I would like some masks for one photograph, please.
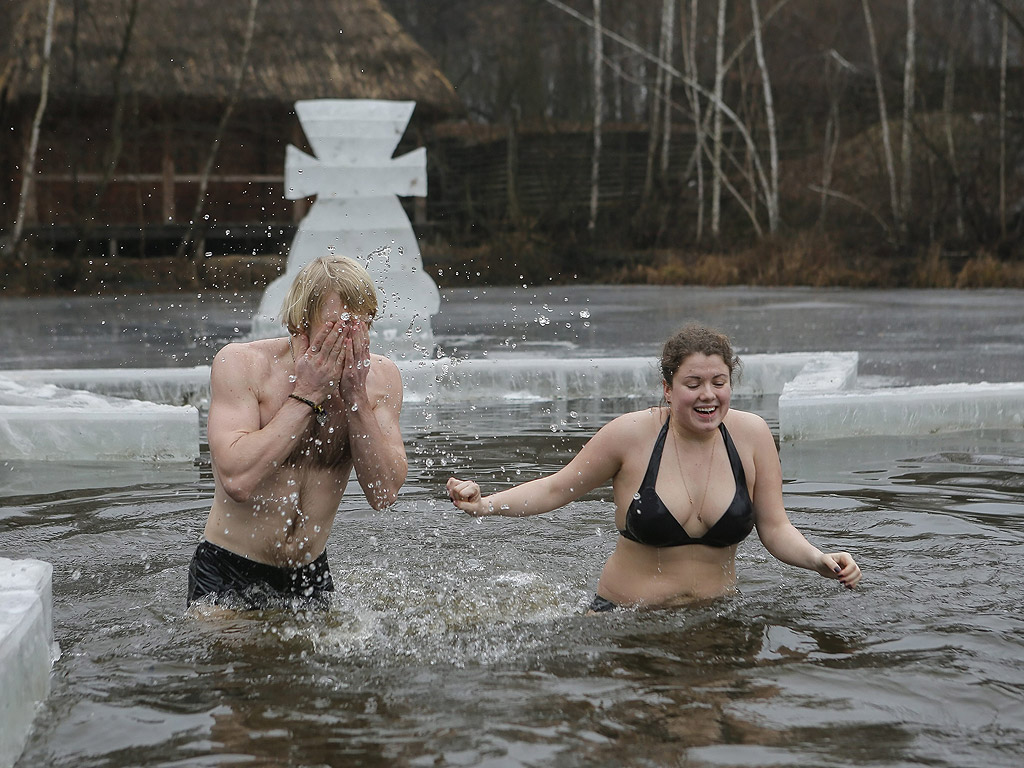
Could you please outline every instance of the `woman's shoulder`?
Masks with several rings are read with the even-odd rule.
[[[602,431],[606,430],[619,436],[630,436],[643,437],[660,429],[667,417],[667,409],[656,406],[622,414],[606,424]]]
[[[664,419],[661,408],[649,408],[625,413],[604,424],[588,442],[584,452],[590,455],[594,450],[607,457],[614,457],[620,466],[632,456],[637,456],[643,453],[648,454]]]
[[[726,428],[733,434],[737,436],[748,436],[762,435],[766,432],[770,432],[770,428],[765,420],[759,415],[751,412],[734,409],[730,409],[724,420]]]

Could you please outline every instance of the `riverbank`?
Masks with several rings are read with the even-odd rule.
[[[423,243],[421,249],[425,269],[440,287],[564,284],[575,282],[640,285],[791,286],[869,288],[1024,288],[1024,260],[999,258],[989,253],[953,253],[933,248],[921,256],[899,256],[842,252],[824,238],[802,236],[782,242],[761,242],[755,247],[726,251],[667,249],[629,250],[574,249],[527,238],[501,239],[474,248]],[[237,255],[213,256],[198,260],[174,257],[70,259],[46,254],[25,259],[0,258],[0,279],[3,296],[94,295],[162,293],[190,290],[248,290],[264,288],[286,269],[286,258],[279,255]]]

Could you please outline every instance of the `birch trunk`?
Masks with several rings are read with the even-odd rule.
[[[17,249],[22,236],[27,209],[28,200],[35,197],[33,191],[36,157],[42,120],[47,107],[53,32],[53,23],[56,1],[49,0],[44,41],[41,78],[40,99],[32,123],[29,145],[26,149],[23,167],[21,190],[17,212],[12,234],[12,248]]]
[[[651,102],[650,107],[649,136],[643,193],[644,203],[648,201],[653,190],[655,159],[660,134],[662,110],[667,110],[668,104],[663,102],[663,96],[664,82],[666,78],[665,55],[667,45],[665,23],[666,8],[672,0],[663,0],[661,22],[659,33],[658,47],[654,87],[650,91]]]
[[[663,121],[660,166],[662,178],[666,176],[669,168],[672,132],[672,96],[673,78],[670,69],[666,68],[664,72],[663,93]],[[662,21],[665,44],[663,60],[671,65],[674,52],[674,30],[675,0],[665,0]]]
[[[839,106],[841,86],[845,72],[854,68],[833,49],[826,60],[826,82],[829,99],[829,115],[826,121],[823,145],[823,155],[820,200],[818,224],[819,229],[824,229],[835,160],[838,149],[841,130],[841,114]]]
[[[770,186],[765,192],[766,205],[769,221],[769,232],[774,234],[778,230],[779,218],[779,176],[777,134],[775,112],[770,77],[763,48],[762,27],[758,6],[758,0],[750,0],[755,50],[758,66],[761,74],[767,130],[769,142]]]
[[[693,163],[695,172],[697,205],[696,240],[700,241],[703,236],[705,199],[705,190],[703,166],[704,142],[704,129],[702,117],[701,95],[694,84],[698,82],[699,75],[696,56],[697,44],[697,28],[699,12],[699,0],[691,0],[688,28],[685,13],[680,14],[683,26],[681,37],[683,48],[683,64],[686,77],[689,81],[686,90],[693,118],[695,146]]]
[[[905,241],[907,233],[907,223],[913,202],[912,197],[913,160],[912,155],[912,125],[914,114],[916,83],[916,23],[915,0],[906,0],[907,17],[906,47],[903,85],[904,99],[901,151],[902,179],[902,187],[900,200],[901,222],[900,232]]]
[[[716,94],[674,68],[671,64],[660,60],[657,56],[631,40],[604,27],[603,34],[629,50],[658,66],[662,66],[676,78],[711,102],[714,108],[709,114],[718,114],[720,120],[728,119],[746,148],[746,159],[752,163],[754,178],[748,179],[751,186],[758,185],[760,189],[769,189],[768,179],[761,164],[755,143],[748,127],[736,112],[724,102],[721,95]],[[733,185],[721,174],[722,185],[737,201],[750,218],[752,226],[759,236],[763,230],[746,201]],[[594,21],[559,0],[546,0],[544,1],[585,24],[592,26]],[[728,157],[734,166],[742,170],[742,164],[730,155]],[[776,9],[786,4],[787,0],[780,0]],[[710,155],[705,141],[704,150]],[[728,67],[722,67],[720,71],[725,72]],[[719,0],[724,4],[725,0]]]
[[[726,20],[727,0],[718,0],[718,12],[716,32],[714,98],[714,111],[712,145],[712,172],[711,231],[713,237],[717,239],[720,233],[721,198],[722,186],[722,169],[721,164],[723,123],[721,106],[724,87],[724,44]]]
[[[902,228],[899,199],[887,108],[887,104],[881,74],[876,35],[868,0],[862,0],[862,4],[875,78],[875,84],[879,107],[879,116],[884,156],[890,191],[890,204],[893,228],[898,231]]]
[[[593,143],[591,174],[590,209],[588,223],[588,230],[592,235],[595,231],[599,204],[599,190],[604,100],[603,95],[603,40],[601,14],[601,0],[593,0],[594,21],[593,38],[593,78],[594,88]]]

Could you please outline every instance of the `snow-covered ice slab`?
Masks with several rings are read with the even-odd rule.
[[[88,391],[67,389],[50,384],[25,384],[3,375],[0,379],[0,459],[46,461],[111,461],[134,460],[170,462],[195,461],[199,456],[199,413],[194,406],[175,406],[139,400],[110,397]]]
[[[565,397],[658,397],[661,388],[658,362],[652,357],[565,358],[508,356],[483,359],[452,359],[400,360],[396,363],[401,373],[408,402],[439,399],[445,402],[473,402],[492,398],[553,399]],[[207,365],[190,368],[126,369],[68,369],[3,371],[2,376],[25,385],[55,385],[114,397],[133,398],[172,405],[190,404],[201,406],[208,403],[210,370]],[[744,355],[742,373],[733,389],[740,396],[779,395],[785,385],[811,366],[856,369],[857,353],[785,353]]]
[[[36,560],[12,560],[0,557],[0,768],[11,768],[20,756],[30,731],[37,706],[49,693],[51,668],[55,651],[52,622],[52,566],[48,563]]]
[[[428,396],[437,401],[448,402],[493,400],[638,397],[646,400],[661,397],[661,374],[657,360],[651,357],[615,357],[567,358],[502,356],[486,359],[459,359],[445,358],[415,362],[398,362],[408,401],[416,402]],[[788,383],[802,375],[810,382],[812,375],[821,387],[828,381],[834,386],[849,386],[856,379],[857,353],[816,353],[751,354],[742,356],[742,370],[733,387],[734,395],[755,397],[779,395]]]
[[[784,442],[878,435],[901,436],[917,436],[987,429],[1019,429],[1024,426],[1024,383],[956,383],[951,384],[870,390],[816,392],[809,390],[786,390],[779,400],[780,441]]]
[[[54,434],[37,438],[42,450],[61,460],[147,458],[172,460],[198,458],[198,412],[180,403],[207,404],[209,397],[209,366],[182,369],[98,369],[6,371],[0,378],[0,458],[26,458],[9,447],[18,435],[37,435],[41,420]],[[734,383],[734,395],[753,397],[778,396],[780,442],[876,435],[921,435],[968,430],[1020,428],[1024,408],[1024,383],[988,384],[954,384],[878,389],[858,389],[857,352],[809,352],[743,355],[741,374]],[[441,358],[398,362],[408,403],[439,403],[556,400],[579,398],[635,398],[646,401],[660,398],[661,384],[657,361],[650,357],[583,358],[519,357],[512,355],[482,359]],[[108,410],[100,413],[95,400],[85,410],[64,409],[44,419],[42,412],[31,412],[29,399],[53,398],[54,384],[80,389],[73,396],[106,396]],[[19,384],[26,389],[24,402],[12,402],[11,389]],[[121,400],[127,396],[160,403]],[[85,456],[71,451],[88,447]]]
[[[5,371],[0,375],[24,385],[42,385],[51,384],[62,388],[82,390],[112,397],[135,399],[173,405],[194,405],[198,407],[208,403],[210,370],[209,365],[188,368],[84,369],[29,369]]]

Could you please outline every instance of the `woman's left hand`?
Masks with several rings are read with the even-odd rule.
[[[817,569],[821,575],[836,579],[845,587],[852,589],[857,585],[861,578],[861,570],[851,555],[845,552],[823,554],[822,562]]]

